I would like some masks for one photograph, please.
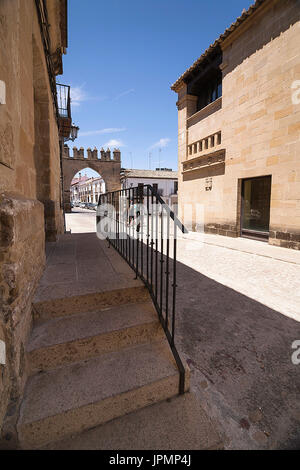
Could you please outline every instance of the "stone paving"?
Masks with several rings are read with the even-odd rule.
[[[189,233],[178,239],[177,344],[191,368],[191,389],[211,419],[217,423],[225,448],[245,449],[300,448],[300,365],[294,365],[291,360],[293,340],[300,340],[300,252],[276,247],[257,241]]]
[[[291,360],[293,340],[300,340],[300,274],[299,253],[248,240],[241,248],[247,251],[237,250],[241,240],[230,240],[231,247],[221,246],[229,241],[224,236],[204,236],[204,243],[187,238],[178,240],[177,342],[190,366],[192,373],[192,390],[201,398],[201,402],[211,418],[216,419],[219,424],[225,447],[238,449],[287,448],[300,448],[300,365],[293,365]],[[254,254],[255,247],[261,255]]]

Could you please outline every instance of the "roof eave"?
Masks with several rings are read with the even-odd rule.
[[[242,15],[235,20],[236,21],[229,26],[219,37],[214,43],[210,45],[202,55],[171,85],[171,90],[178,93],[190,75],[204,60],[208,56],[218,47],[216,46],[222,46],[223,42],[235,31],[247,20],[255,13],[260,6],[271,0],[256,0],[254,4],[250,6],[248,10],[242,13]]]

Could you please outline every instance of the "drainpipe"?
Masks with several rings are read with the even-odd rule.
[[[62,162],[64,147],[64,140],[63,138],[59,140],[60,146],[60,171],[61,189],[61,196],[63,215],[64,233],[66,233],[66,226],[65,215],[64,196],[64,192],[63,173],[63,167]]]

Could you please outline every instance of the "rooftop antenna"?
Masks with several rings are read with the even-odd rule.
[[[159,149],[159,169],[161,169],[161,153],[162,149],[160,147]]]
[[[131,169],[133,169],[133,161],[132,152],[129,153],[130,157],[131,165]]]
[[[159,163],[159,171],[161,168],[161,163],[164,163],[166,161],[164,160],[161,160],[153,162],[156,164]],[[158,169],[157,167],[156,170]]]
[[[149,170],[151,170],[151,160],[152,154],[150,151],[148,157]]]

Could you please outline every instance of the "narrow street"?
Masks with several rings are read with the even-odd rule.
[[[87,209],[85,209],[78,207],[73,208],[71,213],[66,214],[66,231],[71,231],[71,233],[90,233],[96,231],[96,211]]]

